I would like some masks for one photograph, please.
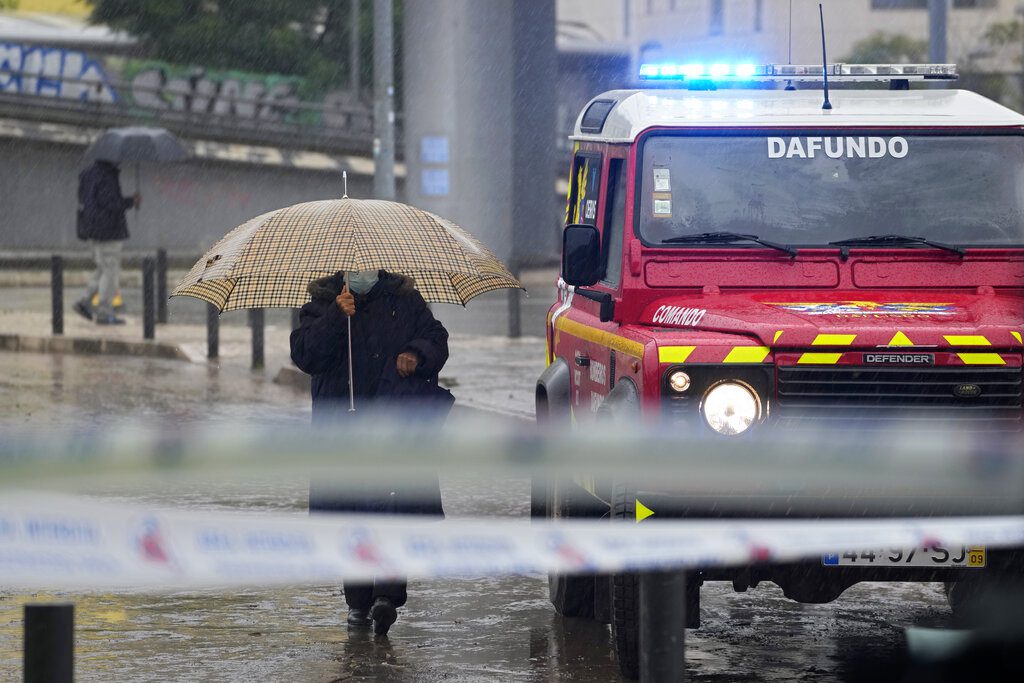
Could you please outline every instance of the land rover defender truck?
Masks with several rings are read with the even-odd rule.
[[[1022,360],[1024,325],[1024,117],[975,93],[911,82],[956,78],[953,65],[872,65],[782,66],[661,64],[642,67],[648,79],[678,78],[677,86],[607,92],[587,103],[576,123],[558,299],[547,315],[548,365],[536,384],[538,420],[580,426],[615,412],[708,438],[741,439],[766,430],[794,430],[828,424],[872,431],[913,418],[986,434],[1022,429]],[[798,565],[700,572],[688,578],[687,626],[698,626],[700,582],[729,579],[738,590],[773,580],[789,597],[802,602],[830,602],[857,581],[944,581],[951,588],[970,574],[989,571],[998,553],[981,548],[932,548],[847,551]],[[562,615],[603,618],[611,622],[619,665],[628,678],[638,675],[638,582],[632,574],[612,577],[550,576],[550,599]],[[655,509],[656,519],[673,516],[670,491],[644,491],[584,478],[549,484],[541,508],[548,517],[590,516],[635,521],[637,500]],[[824,70],[833,86],[827,108],[820,82]],[[786,88],[787,82],[817,80],[817,87]]]

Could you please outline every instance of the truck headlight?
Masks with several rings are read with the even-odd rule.
[[[755,391],[744,383],[727,380],[714,385],[705,393],[701,406],[701,411],[706,422],[711,429],[723,435],[738,435],[744,433],[761,417],[761,402]]]

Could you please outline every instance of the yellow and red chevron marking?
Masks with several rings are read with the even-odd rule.
[[[947,328],[895,326],[891,327],[859,327],[852,329],[833,328],[823,332],[798,328],[787,330],[761,330],[766,342],[773,348],[797,348],[814,347],[815,352],[820,347],[843,347],[855,345],[865,348],[929,346],[942,348],[989,347],[1005,348],[1024,346],[1024,332],[1010,328],[996,329],[987,326],[982,330]]]
[[[775,354],[775,363],[781,366],[804,365],[834,365],[874,367],[874,363],[866,366],[863,358],[865,354],[893,352],[866,350],[859,349],[855,351],[835,352],[780,352]],[[934,355],[934,367],[944,367],[968,365],[1021,367],[1023,359],[1019,353],[973,352],[937,351],[929,349],[921,352]]]
[[[770,349],[766,346],[748,344],[744,345],[716,345],[672,345],[660,346],[658,350],[660,363],[743,364],[757,364],[769,361]]]
[[[873,348],[862,348],[852,351],[841,347],[851,347],[859,336],[855,333],[818,333],[808,346],[822,348],[794,354],[796,364],[811,365],[861,364],[861,353],[882,352],[889,347],[910,350],[917,346],[909,334],[897,329],[889,336],[889,343]],[[757,363],[772,362],[771,347],[748,344],[735,345],[723,344],[664,345],[659,347],[659,362],[663,364],[699,363],[710,364]],[[979,334],[943,334],[944,345],[941,351],[932,344],[922,344],[921,351],[931,353],[939,352],[949,356],[953,360],[944,364],[960,365],[1019,365],[1019,354],[1003,354],[993,351],[975,351],[967,350],[995,346],[988,336]],[[1011,331],[1004,346],[1022,346],[1021,333]],[[780,330],[774,337],[776,344],[783,335]]]

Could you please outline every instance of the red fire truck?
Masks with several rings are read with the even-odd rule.
[[[1024,331],[1024,117],[977,94],[963,90],[908,87],[912,81],[955,79],[954,65],[826,65],[831,83],[873,81],[871,86],[834,89],[826,109],[822,89],[785,87],[793,81],[822,80],[823,66],[645,64],[642,75],[682,81],[674,87],[606,92],[587,103],[576,124],[558,300],[547,317],[548,366],[537,382],[537,420],[582,425],[610,414],[725,439],[751,438],[761,431],[827,425],[871,430],[912,418],[990,433],[1022,430],[1022,335]],[[698,627],[700,582],[730,579],[738,591],[770,579],[798,602],[829,602],[859,580],[946,581],[948,591],[973,572],[991,570],[998,557],[982,548],[922,548],[848,552],[797,565],[697,572],[688,577],[687,626]],[[603,618],[611,622],[620,668],[629,678],[638,675],[638,583],[635,575],[550,577],[551,600],[562,615]],[[663,517],[686,515],[668,491],[636,490],[628,483],[582,479],[549,483],[543,507],[548,517],[610,517],[634,522],[641,504]]]

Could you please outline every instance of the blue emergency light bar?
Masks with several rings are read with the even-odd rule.
[[[759,81],[823,81],[823,65],[761,64],[748,63],[647,63],[640,66],[639,76],[641,80],[666,81],[754,82]],[[956,64],[856,64],[837,63],[826,65],[828,77],[840,81],[954,80],[958,77]]]

